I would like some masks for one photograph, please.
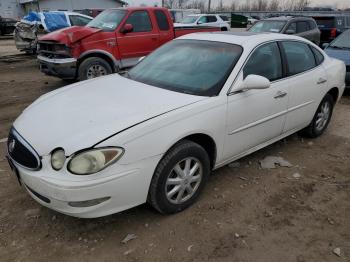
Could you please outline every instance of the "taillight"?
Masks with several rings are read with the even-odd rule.
[[[330,37],[332,38],[336,38],[337,34],[337,29],[336,28],[332,28],[331,30]]]

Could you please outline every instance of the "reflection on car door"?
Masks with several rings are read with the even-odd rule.
[[[284,132],[287,132],[295,129],[299,129],[310,123],[317,108],[319,101],[315,101],[319,98],[320,91],[327,83],[327,78],[326,73],[322,65],[319,65],[322,61],[317,61],[314,53],[309,45],[301,42],[294,41],[292,42],[283,42],[281,46],[282,46],[286,56],[288,67],[288,73],[289,97],[288,112]]]
[[[227,117],[227,133],[224,148],[224,159],[229,159],[272,139],[281,135],[285,120],[288,102],[288,81],[283,80],[283,70],[281,57],[278,45],[275,42],[266,44],[257,48],[251,56],[244,67],[240,77],[243,78],[251,74],[259,75],[268,78],[271,82],[271,87],[263,90],[250,90],[238,93],[228,96]],[[240,79],[235,83],[239,85]]]

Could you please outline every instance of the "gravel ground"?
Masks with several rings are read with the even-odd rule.
[[[350,261],[350,163],[350,99],[347,95],[337,106],[330,127],[322,137],[314,140],[307,140],[294,135],[240,160],[235,167],[223,167],[213,173],[201,198],[193,207],[179,214],[168,216],[160,215],[146,204],[121,213],[98,219],[78,219],[59,214],[41,206],[31,199],[18,184],[15,178],[11,173],[5,159],[5,142],[0,144],[0,262],[21,261],[168,261],[264,261],[269,262]],[[43,94],[66,85],[64,81],[45,76],[38,71],[36,61],[27,55],[0,58],[0,139],[6,137],[12,123],[25,107]],[[292,167],[261,170],[258,162],[266,156],[280,156],[291,163]],[[135,234],[136,238],[124,244],[120,242],[129,234]],[[336,254],[340,249],[340,257]]]

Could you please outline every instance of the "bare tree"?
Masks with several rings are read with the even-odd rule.
[[[279,11],[280,9],[280,5],[281,1],[277,0],[270,0],[269,4],[267,9],[270,11]]]
[[[202,11],[200,12],[205,12],[205,5],[204,0],[193,0],[188,3],[187,2],[186,8],[191,9],[199,9]]]

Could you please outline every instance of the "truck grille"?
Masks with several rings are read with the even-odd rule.
[[[41,168],[41,161],[39,156],[36,151],[32,148],[30,144],[24,140],[14,128],[12,128],[9,134],[7,144],[8,153],[12,160],[14,161],[23,167],[26,168],[33,170],[37,170]]]
[[[51,59],[56,58],[70,58],[71,56],[70,52],[71,50],[64,44],[59,43],[54,41],[39,41],[38,44],[38,53],[41,55]]]

